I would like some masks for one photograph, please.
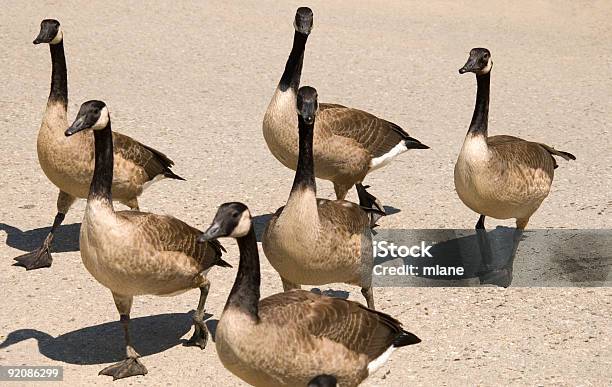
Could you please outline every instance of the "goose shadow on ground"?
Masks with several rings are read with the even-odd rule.
[[[20,329],[9,333],[4,341],[0,345],[0,351],[29,339],[37,339],[40,353],[50,359],[72,364],[89,365],[116,362],[123,359],[125,351],[123,330],[118,320],[75,330],[56,337],[35,329]],[[191,330],[193,311],[185,313],[173,313],[135,318],[131,320],[130,332],[135,349],[143,356],[160,353],[184,342],[181,338]],[[213,337],[216,330],[216,320],[206,322]],[[208,313],[205,318],[212,317]],[[191,347],[184,350],[193,350]]]
[[[6,240],[6,245],[25,252],[29,252],[39,248],[51,229],[51,226],[25,231],[20,230],[16,227],[4,223],[0,223],[0,231],[4,231],[7,235]],[[51,251],[59,253],[79,251],[79,235],[81,223],[72,223],[74,224],[61,225],[55,232],[54,239],[52,244]]]

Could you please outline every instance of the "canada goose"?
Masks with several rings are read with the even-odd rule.
[[[285,291],[294,288],[299,288],[299,284],[318,285],[340,282],[361,286],[368,307],[374,309],[373,293],[371,288],[373,257],[372,253],[371,214],[377,212],[374,208],[365,208],[349,201],[317,199],[314,171],[317,162],[313,157],[313,138],[321,127],[316,125],[319,116],[316,90],[308,86],[300,88],[297,98],[297,112],[294,106],[294,115],[298,116],[299,124],[299,154],[295,177],[290,195],[285,206],[278,209],[267,225],[263,235],[263,249],[270,263],[280,274]]]
[[[408,149],[428,149],[429,147],[411,137],[399,126],[366,112],[336,104],[325,104],[321,103],[319,109],[314,139],[315,177],[332,181],[338,199],[344,199],[347,193],[353,185],[360,184],[368,173],[387,164],[394,158]],[[311,8],[299,7],[295,16],[293,46],[280,81],[272,97],[263,120],[263,135],[272,154],[286,167],[295,170],[298,162],[298,124],[295,112],[297,93],[299,87],[306,42],[313,26],[313,14]]]
[[[148,294],[163,296],[175,295],[198,287],[201,292],[198,306],[194,318],[194,333],[188,344],[205,347],[207,340],[207,329],[203,321],[205,303],[210,284],[206,277],[208,270],[214,265],[232,267],[221,258],[223,248],[216,240],[205,244],[197,244],[196,239],[202,232],[173,217],[135,211],[114,211],[111,190],[114,168],[113,139],[109,111],[103,101],[89,101],[82,104],[74,123],[64,132],[67,137],[87,129],[92,129],[95,143],[95,166],[80,235],[80,247],[82,260],[86,268],[97,281],[111,290],[125,332],[127,359],[102,370],[99,374],[110,375],[115,379],[137,375],[143,375],[148,372],[138,359],[139,355],[132,346],[129,336],[129,316],[134,296]]]
[[[527,141],[516,137],[504,135],[488,137],[488,116],[491,69],[493,64],[489,50],[485,48],[473,48],[470,53],[467,63],[459,70],[460,75],[470,71],[476,74],[477,84],[476,102],[471,123],[454,169],[454,180],[457,193],[464,204],[481,215],[475,229],[484,229],[485,216],[501,219],[515,218],[517,230],[523,230],[531,217],[549,193],[557,165],[553,156],[559,156],[567,160],[575,160],[575,156],[567,152],[559,151],[550,146],[540,143]]]
[[[396,348],[420,342],[419,338],[403,329],[400,322],[388,315],[368,308],[358,303],[342,299],[329,297],[302,290],[296,290],[275,294],[260,301],[260,271],[258,250],[250,211],[243,203],[224,203],[220,206],[211,225],[198,240],[209,241],[222,237],[236,238],[240,253],[240,261],[237,276],[217,326],[215,342],[218,355],[223,365],[235,375],[251,385],[260,386],[306,386],[314,378],[320,375],[334,375],[340,386],[356,386],[382,365]]]
[[[46,19],[41,22],[40,32],[33,44],[48,43],[51,51],[52,67],[51,88],[46,108],[37,138],[37,150],[39,162],[47,178],[60,189],[57,201],[57,213],[50,231],[39,249],[15,258],[17,266],[21,266],[29,270],[52,266],[52,258],[50,251],[54,233],[63,221],[68,210],[77,198],[87,198],[89,186],[94,171],[94,142],[92,133],[83,133],[67,139],[63,134],[68,126],[67,115],[68,92],[67,87],[67,73],[63,42],[63,33],[58,20]],[[161,152],[142,144],[127,136],[113,132],[113,138],[115,154],[114,177],[112,189],[113,199],[122,203],[132,209],[138,210],[138,197],[148,185],[163,178],[185,180],[170,170],[174,162]]]

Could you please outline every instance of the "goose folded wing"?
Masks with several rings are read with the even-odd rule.
[[[170,168],[174,165],[174,162],[161,152],[156,150],[141,143],[128,136],[114,132],[113,134],[114,150],[125,159],[130,161],[144,169],[149,181],[152,180],[157,176],[161,175],[166,177],[182,179],[173,173]]]
[[[366,355],[370,361],[384,353],[404,331],[401,327],[401,323],[390,316],[367,308],[359,303],[337,298],[321,296],[307,291],[298,290],[277,294],[260,301],[260,314],[272,317],[270,322],[281,325],[290,324],[296,324],[307,333],[316,337],[325,338],[343,345],[352,351]]]
[[[331,228],[351,234],[359,234],[363,232],[364,228],[369,227],[370,223],[369,217],[362,207],[357,204],[348,201],[340,200],[317,199],[317,205],[321,222],[331,222]]]
[[[136,225],[142,237],[148,245],[152,246],[159,251],[177,251],[193,258],[204,268],[208,268],[214,265],[226,266],[227,264],[221,259],[222,253],[226,251],[221,244],[216,240],[203,243],[197,242],[197,238],[203,233],[199,230],[190,226],[178,219],[171,216],[146,213],[134,211],[122,211],[117,213]]]
[[[377,117],[369,113],[359,110],[331,104],[320,104],[320,110],[318,118],[322,125],[323,125],[335,135],[352,139],[362,147],[368,151],[373,158],[379,157],[387,153],[401,142],[406,140],[415,141],[400,127],[393,123]]]

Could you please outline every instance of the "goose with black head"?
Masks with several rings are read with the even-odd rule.
[[[418,337],[402,328],[402,324],[391,316],[368,308],[356,302],[322,295],[302,290],[292,290],[260,299],[260,263],[251,212],[244,203],[233,202],[220,205],[211,225],[198,239],[204,243],[223,237],[236,238],[240,253],[240,261],[237,275],[217,327],[215,341],[218,356],[225,368],[244,381],[255,386],[335,386],[356,386],[372,374],[386,362],[395,349],[421,342]]]
[[[546,144],[524,140],[520,138],[506,135],[488,136],[488,121],[491,75],[493,64],[490,51],[485,48],[473,48],[466,63],[459,71],[460,74],[471,72],[476,75],[477,85],[476,102],[471,122],[454,169],[454,180],[457,193],[464,204],[480,215],[475,229],[485,229],[484,222],[486,216],[498,219],[515,218],[517,230],[523,230],[527,225],[530,218],[549,194],[557,165],[553,155],[568,160],[575,160],[575,156],[570,153],[557,150]]]
[[[58,20],[46,19],[41,22],[39,34],[32,43],[37,44],[49,44],[52,64],[51,87],[46,107],[37,137],[37,150],[39,163],[47,178],[60,190],[57,201],[57,212],[51,229],[41,246],[37,250],[17,257],[15,265],[31,270],[52,266],[52,257],[50,252],[54,234],[63,221],[69,209],[77,198],[87,198],[94,167],[94,141],[92,133],[82,133],[68,138],[64,136],[64,131],[68,128],[67,111],[68,98],[67,69],[64,48],[64,32]],[[174,163],[166,155],[127,136],[116,132],[112,134],[114,145],[114,178],[112,184],[113,199],[133,209],[138,210],[138,197],[148,185],[163,178],[184,180],[170,170]]]
[[[316,89],[307,86],[299,89],[294,114],[299,122],[299,156],[294,180],[289,197],[285,206],[278,209],[267,225],[263,235],[263,249],[272,266],[279,272],[285,290],[297,288],[301,285],[321,285],[340,282],[360,286],[369,308],[374,308],[374,301],[372,289],[372,217],[382,215],[380,211],[370,207],[366,208],[346,200],[329,200],[316,198],[315,170],[317,161],[313,149],[313,139],[320,127],[316,126],[320,115]]]
[[[112,184],[114,176],[114,164],[113,139],[109,110],[103,101],[87,101],[82,105],[74,122],[65,132],[65,136],[72,136],[86,130],[93,131],[95,147],[95,165],[80,233],[80,247],[83,264],[96,280],[111,291],[125,331],[126,345],[126,359],[99,372],[117,379],[137,375],[145,375],[147,371],[130,341],[129,328],[130,312],[134,296],[145,295],[171,296],[196,288],[200,288],[200,299],[194,318],[194,335],[186,344],[204,348],[207,342],[208,332],[203,320],[205,303],[211,285],[206,275],[213,266],[232,267],[221,258],[223,248],[216,240],[201,244],[196,241],[201,232],[178,219],[171,216],[134,211],[114,211],[112,197]]]
[[[316,177],[333,182],[337,199],[344,199],[347,193],[354,184],[360,186],[367,174],[386,165],[399,155],[410,149],[428,149],[429,147],[412,137],[398,125],[361,110],[350,108],[337,104],[320,103],[315,134],[313,141]],[[306,43],[313,26],[313,11],[308,7],[299,7],[295,16],[293,45],[282,76],[269,104],[263,120],[263,134],[268,147],[275,158],[288,168],[297,170],[299,146],[298,141],[298,122],[295,113],[295,107],[302,70]]]

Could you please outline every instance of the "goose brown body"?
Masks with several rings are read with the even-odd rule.
[[[48,179],[62,191],[75,198],[87,198],[90,184],[94,169],[94,143],[92,131],[79,133],[70,137],[65,137],[64,132],[68,127],[66,106],[59,102],[49,101],[39,131],[37,141],[37,152],[40,165]],[[127,136],[114,132],[113,139],[115,156],[114,161],[114,173],[112,190],[113,200],[118,201],[132,208],[138,208],[137,198],[143,191],[148,183],[161,178],[174,175],[169,169],[174,163],[159,151],[150,148]]]
[[[468,134],[456,164],[454,176],[456,189],[461,200],[471,209],[477,213],[499,219],[529,219],[549,193],[553,179],[556,163],[546,145],[528,141],[515,137],[502,135],[485,138]]]
[[[292,195],[286,206],[277,210],[265,229],[263,239],[263,248],[267,258],[283,279],[294,284],[320,285],[338,282],[367,287],[371,285],[372,249],[370,218],[358,204],[342,200],[334,200],[316,199],[314,192],[307,190]]]
[[[335,375],[341,386],[356,386],[370,375],[367,366],[391,347],[395,339],[403,333],[400,322],[385,314],[377,312],[351,301],[323,296],[302,290],[292,290],[262,299],[259,303],[258,320],[233,308],[226,309],[220,319],[215,336],[217,352],[221,361],[226,368],[249,384],[256,386],[305,386],[315,375],[324,373]]]
[[[195,243],[200,231],[173,217],[133,211],[124,211],[116,212],[106,203],[94,199],[88,201],[80,233],[80,247],[83,264],[95,279],[115,294],[127,297],[148,294],[163,296],[174,295],[200,286],[205,280],[205,274],[212,266],[221,262],[221,246],[214,242],[203,244]]]

